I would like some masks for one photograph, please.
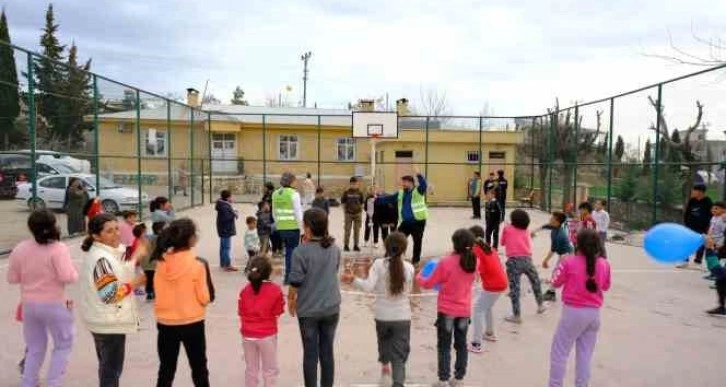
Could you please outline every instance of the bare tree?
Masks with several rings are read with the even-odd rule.
[[[449,120],[448,116],[452,115],[446,92],[438,89],[432,88],[425,89],[422,87],[419,94],[419,100],[417,106],[411,109],[412,111],[416,112],[416,114],[428,116],[442,124]]]
[[[692,24],[691,29],[691,38],[697,43],[698,47],[695,51],[685,50],[674,43],[672,35],[668,32],[669,49],[673,52],[670,54],[646,54],[646,56],[667,60],[675,63],[689,65],[708,67],[713,67],[726,63],[726,41],[719,37],[704,37],[695,32]]]

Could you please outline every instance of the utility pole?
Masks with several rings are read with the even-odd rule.
[[[306,101],[308,73],[309,72],[308,68],[308,64],[310,57],[311,59],[312,53],[309,51],[304,53],[301,57],[301,59],[304,63],[303,87],[303,107],[306,107]]]

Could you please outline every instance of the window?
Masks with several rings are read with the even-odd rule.
[[[480,159],[480,156],[479,151],[467,151],[467,162],[472,163],[478,163]]]
[[[40,181],[38,185],[43,188],[56,189],[66,189],[66,177],[50,177]]]
[[[413,158],[413,151],[395,151],[395,158]]]
[[[212,146],[215,151],[232,150],[236,147],[236,139],[234,134],[224,133],[219,133],[217,134],[213,134],[212,139]]]
[[[158,131],[155,129],[146,129],[143,136],[142,141],[144,141],[144,155],[154,157],[167,157],[167,133],[164,131]]]
[[[351,138],[338,138],[337,141],[337,161],[350,162],[355,160],[355,139]]]
[[[294,135],[281,135],[279,138],[279,149],[278,160],[298,160],[298,146],[299,148],[298,136]]]

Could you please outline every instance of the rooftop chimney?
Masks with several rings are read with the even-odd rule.
[[[409,101],[405,98],[401,98],[396,101],[396,110],[399,116],[408,116],[410,113],[409,109],[408,104]]]
[[[360,99],[358,105],[358,110],[360,111],[369,112],[373,112],[375,109],[375,101],[371,99]]]
[[[193,88],[187,88],[187,105],[194,107],[196,107],[200,106],[199,93],[199,91]]]

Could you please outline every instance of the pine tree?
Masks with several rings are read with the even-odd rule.
[[[239,86],[237,86],[233,92],[233,97],[231,101],[231,104],[236,105],[242,105],[247,106],[249,102],[244,99],[245,91]]]
[[[67,142],[70,151],[73,144],[82,143],[84,130],[89,129],[89,124],[84,122],[84,115],[90,114],[92,105],[91,96],[92,91],[91,78],[88,72],[90,68],[90,60],[82,65],[78,65],[77,52],[77,47],[73,43],[69,49],[67,66],[64,70],[64,81],[62,85],[62,93],[64,97],[60,102],[59,108],[60,116],[56,121],[58,125],[56,128],[55,134]]]
[[[2,150],[6,150],[10,148],[22,139],[22,135],[15,126],[15,121],[20,112],[20,108],[18,88],[18,78],[13,48],[5,44],[0,44],[0,134],[2,142]],[[9,44],[11,43],[6,15],[3,9],[0,15],[0,41]]]
[[[37,90],[36,100],[38,113],[46,117],[51,128],[50,135],[55,138],[55,133],[59,130],[58,125],[60,116],[61,103],[64,80],[64,69],[57,63],[63,60],[63,53],[66,47],[61,45],[56,35],[59,27],[55,22],[53,7],[50,3],[46,13],[46,22],[40,42],[43,56],[35,60],[36,91]]]

